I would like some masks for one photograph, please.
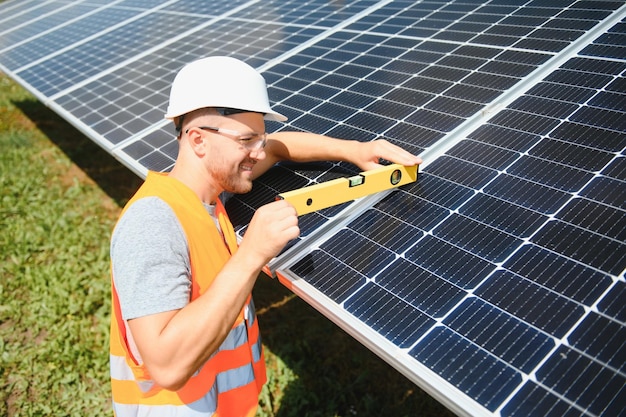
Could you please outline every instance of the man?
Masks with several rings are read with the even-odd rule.
[[[169,174],[149,173],[145,182],[123,210],[111,240],[113,316],[111,326],[111,373],[114,410],[118,416],[156,415],[161,416],[255,416],[259,391],[265,382],[265,367],[251,292],[261,269],[291,240],[300,235],[295,208],[285,201],[277,201],[258,208],[239,244],[219,198],[221,192],[244,193],[251,189],[253,180],[279,161],[342,160],[352,162],[364,170],[376,168],[380,157],[406,166],[421,163],[420,159],[383,140],[366,143],[335,139],[316,134],[283,132],[265,135],[264,119],[284,121],[285,117],[270,108],[264,78],[247,64],[229,57],[210,57],[190,63],[178,73],[172,85],[166,117],[172,120],[178,133],[179,153],[174,167]]]

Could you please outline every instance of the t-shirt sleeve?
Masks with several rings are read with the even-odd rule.
[[[190,264],[186,237],[182,228],[172,209],[162,200],[157,197],[146,197],[135,202],[128,208],[118,222],[112,234],[110,252],[114,284],[118,295],[123,319],[127,320],[153,314],[180,309],[189,303],[191,284]]]

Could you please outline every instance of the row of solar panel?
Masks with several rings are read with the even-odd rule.
[[[558,69],[426,168],[418,183],[391,195],[297,261],[284,273],[304,280],[396,345],[490,410],[501,408],[501,415],[581,415],[586,410],[594,415],[620,415],[624,409],[626,337],[626,308],[616,300],[624,295],[626,183],[624,111],[626,58],[622,45],[602,45],[606,36]],[[609,33],[625,34],[626,25],[619,23]],[[347,277],[338,282],[337,275]]]

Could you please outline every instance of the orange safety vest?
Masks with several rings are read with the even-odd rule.
[[[128,344],[125,324],[122,318],[118,298],[112,276],[112,310],[110,341],[110,361],[113,405],[116,416],[121,417],[147,415],[149,411],[158,409],[158,416],[254,416],[258,405],[258,396],[266,379],[264,357],[253,302],[250,296],[225,340],[216,352],[189,380],[181,389],[174,391],[163,389],[152,381],[147,369],[133,357]],[[191,300],[202,295],[237,248],[237,241],[235,233],[222,204],[217,201],[216,212],[222,233],[219,232],[213,220],[193,191],[177,180],[156,172],[149,172],[145,182],[128,203],[122,213],[138,199],[150,196],[156,196],[164,200],[173,210],[182,226],[188,242],[192,277]]]

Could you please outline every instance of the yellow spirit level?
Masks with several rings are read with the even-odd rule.
[[[397,163],[368,171],[362,172],[356,176],[335,179],[322,183],[279,194],[276,199],[284,199],[291,203],[296,209],[298,215],[302,215],[366,196],[378,192],[410,183],[415,182],[417,178],[418,166],[404,166]]]

